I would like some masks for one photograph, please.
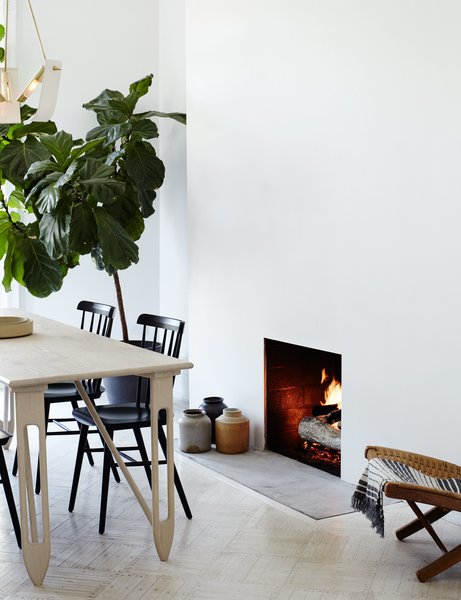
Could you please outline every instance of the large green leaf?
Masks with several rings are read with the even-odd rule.
[[[97,228],[93,210],[86,204],[75,204],[72,213],[70,228],[70,235],[69,246],[71,250],[80,254],[84,255],[89,253],[97,243]]]
[[[36,202],[36,208],[43,214],[50,213],[56,206],[60,197],[60,187],[56,183],[62,173],[53,173],[42,179],[43,183],[48,180],[49,184],[41,190],[38,198]]]
[[[8,246],[8,232],[13,226],[7,217],[0,219],[0,260],[4,256]]]
[[[109,273],[110,267],[105,268],[107,267],[106,266],[103,259],[101,247],[97,246],[93,248],[91,252],[91,256],[94,262],[97,269],[101,271],[105,270]]]
[[[84,154],[88,153],[99,147],[103,142],[105,140],[101,139],[94,139],[83,144],[78,147],[75,147],[71,152],[70,159],[75,160]],[[74,143],[76,142],[74,139]]]
[[[158,137],[158,128],[156,124],[152,121],[148,119],[141,119],[133,123],[132,130],[132,135],[138,136],[140,138],[150,139]]]
[[[38,161],[32,164],[29,168],[27,172],[25,177],[26,179],[39,177],[47,175],[47,174],[63,170],[63,167],[59,166],[56,161],[49,159],[45,159],[47,160]]]
[[[126,109],[124,105],[121,111],[116,107],[111,106],[110,102],[120,102],[125,104],[124,97],[121,92],[105,89],[98,97],[83,105],[85,109],[94,111],[97,117],[98,123],[102,125],[107,124],[115,124],[124,122],[127,118]]]
[[[141,236],[145,227],[144,218],[139,206],[136,190],[127,187],[125,195],[119,198],[119,200],[110,207],[110,213],[119,223],[123,223],[123,226],[130,238],[134,241],[138,240]]]
[[[11,271],[15,279],[26,286],[30,293],[37,297],[48,297],[50,293],[58,291],[62,287],[63,277],[59,265],[47,253],[45,247],[41,241],[37,239],[33,239],[28,238],[17,238],[13,253],[13,257],[11,267]]]
[[[112,110],[112,112],[118,113],[120,116],[119,121],[122,122],[126,121],[132,114],[132,104],[125,97],[122,99],[113,99],[109,100],[109,106]]]
[[[48,253],[52,259],[57,259],[67,254],[69,247],[69,238],[71,218],[71,205],[67,199],[63,198],[58,203],[55,209],[50,213],[44,215],[40,222],[40,239],[43,243]]]
[[[2,137],[7,136],[10,129],[11,125],[7,124],[0,124],[0,136]]]
[[[13,140],[0,151],[0,167],[3,172],[3,176],[16,186],[23,187],[25,176],[32,164],[49,158],[50,154],[48,150],[34,137],[27,137],[25,141]]]
[[[58,171],[53,172],[46,175],[42,178],[38,180],[36,184],[30,189],[27,196],[28,200],[32,199],[43,189],[48,186],[54,186],[56,182],[62,174],[62,173]]]
[[[58,187],[62,187],[70,181],[78,167],[78,163],[76,162],[72,162],[68,167],[65,172],[59,178],[56,182],[56,186]]]
[[[23,137],[29,134],[54,134],[58,131],[55,123],[51,121],[45,122],[33,122],[26,125],[22,124],[18,124],[11,127],[9,134],[13,139],[18,139]]]
[[[21,210],[24,210],[24,206],[26,201],[22,189],[15,189],[9,196],[7,204],[9,209],[13,208]]]
[[[175,112],[167,113],[159,111],[147,111],[149,112],[139,113],[132,116],[132,119],[141,119],[155,117],[169,118],[177,121],[182,124],[186,124],[187,120],[187,116],[185,113]]]
[[[107,165],[96,159],[87,158],[84,165],[79,171],[80,183],[88,193],[92,194],[98,201],[105,204],[109,204],[115,201],[118,195],[123,194],[124,190],[124,183],[120,182],[115,179],[115,171],[113,167]]]
[[[130,114],[132,114],[140,98],[146,94],[147,94],[152,83],[153,77],[152,73],[151,74],[131,84],[129,90],[130,93],[125,97],[125,101],[130,108]]]
[[[105,160],[105,164],[109,165],[110,166],[115,165],[120,158],[124,156],[125,152],[122,150],[112,151],[109,155],[108,154]]]
[[[28,106],[27,104],[23,104],[20,108],[20,112],[21,122],[23,123],[31,118],[36,114],[37,110],[38,109]]]
[[[127,123],[120,124],[109,124],[101,125],[89,131],[87,137],[88,140],[94,140],[100,138],[104,138],[104,144],[109,145],[115,143],[119,139],[124,136],[130,135],[131,129],[131,124]]]
[[[98,207],[95,212],[99,242],[106,270],[109,266],[117,270],[122,270],[127,268],[132,264],[138,262],[139,257],[137,245],[133,242],[118,221],[113,218],[104,208]]]
[[[107,89],[104,89],[96,98],[92,100],[87,103],[83,104],[83,108],[94,111],[95,112],[107,110],[109,107],[109,101],[114,99],[123,100],[124,96],[121,92]]]
[[[129,89],[130,93],[136,93],[140,97],[148,93],[149,89],[152,84],[153,78],[153,74],[150,74],[141,79],[134,82],[130,85]]]
[[[53,135],[42,135],[40,139],[42,143],[55,158],[59,165],[65,166],[74,144],[72,136],[64,131],[60,131]]]
[[[149,143],[141,141],[137,141],[128,145],[126,159],[126,169],[128,174],[134,181],[138,189],[146,189],[150,190],[159,188],[162,184],[164,179],[165,171],[163,162],[157,157],[154,149]]]
[[[137,193],[138,202],[141,207],[143,217],[147,218],[152,215],[155,211],[153,204],[156,197],[156,193],[155,190],[151,190],[144,188],[138,188]]]
[[[3,278],[2,283],[6,292],[11,292],[11,284],[13,279],[12,266],[14,248],[15,242],[15,238],[14,234],[10,233],[7,237],[7,249],[6,254],[3,261],[3,270],[4,274]]]

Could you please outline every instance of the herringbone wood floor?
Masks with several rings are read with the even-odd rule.
[[[48,444],[50,501],[52,525],[52,557],[49,571],[42,587],[35,588],[29,580],[16,545],[6,506],[0,491],[0,599],[5,600],[83,600],[165,600],[343,600],[428,598],[433,600],[458,599],[461,595],[461,565],[426,584],[420,584],[415,577],[415,569],[434,558],[439,550],[422,533],[405,543],[398,542],[392,533],[394,527],[408,520],[408,510],[401,504],[386,507],[386,537],[383,541],[371,529],[363,516],[356,514],[316,521],[273,502],[179,455],[176,461],[195,517],[190,522],[185,518],[181,506],[177,504],[175,541],[169,561],[164,563],[158,559],[151,538],[147,522],[125,482],[111,485],[109,515],[105,535],[100,536],[97,531],[100,474],[100,459],[94,469],[85,464],[82,483],[74,514],[66,512],[76,438],[50,438]],[[444,521],[440,526],[448,545],[460,543],[461,527]],[[147,489],[140,470],[136,468],[138,481]],[[6,452],[8,463],[12,462],[13,450]],[[17,481],[13,478],[14,488],[17,492]]]

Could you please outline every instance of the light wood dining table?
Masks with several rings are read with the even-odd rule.
[[[191,363],[100,336],[36,315],[32,315],[11,309],[4,309],[0,314],[25,316],[33,319],[33,334],[24,337],[0,339],[0,381],[12,391],[15,403],[22,547],[24,563],[33,583],[40,586],[46,574],[50,558],[50,530],[45,432],[44,393],[49,383],[74,381],[99,430],[112,452],[152,527],[154,542],[160,559],[167,561],[173,540],[174,530],[173,398],[172,394],[173,378],[183,370],[193,367]],[[151,415],[152,497],[149,503],[144,498],[114,445],[80,382],[84,379],[135,374],[151,379]],[[159,490],[158,453],[158,412],[165,408],[167,417],[167,476],[165,489]],[[38,428],[38,448],[41,483],[41,510],[37,510],[33,486],[30,447],[31,428]],[[160,506],[164,501],[165,507],[161,519]]]

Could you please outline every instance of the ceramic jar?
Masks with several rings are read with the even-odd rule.
[[[237,408],[225,408],[222,415],[216,419],[215,423],[216,433],[216,450],[221,453],[230,454],[235,454],[247,452],[249,448],[249,419],[243,415],[241,410]]]
[[[213,445],[216,441],[215,432],[215,422],[216,418],[222,415],[224,409],[228,407],[224,402],[223,398],[214,396],[203,398],[202,404],[200,404],[199,409],[204,410],[210,419],[211,421],[211,442]]]
[[[179,420],[179,446],[180,450],[186,453],[199,453],[211,450],[211,419],[206,415],[205,411],[197,409],[185,409]]]

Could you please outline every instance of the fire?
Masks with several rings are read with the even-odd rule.
[[[333,404],[337,404],[339,409],[341,409],[342,403],[342,387],[340,382],[333,377],[328,386],[325,390],[324,395],[324,400],[322,404],[327,405]],[[322,369],[322,373],[321,382],[322,384],[330,378],[327,374],[325,369]]]

